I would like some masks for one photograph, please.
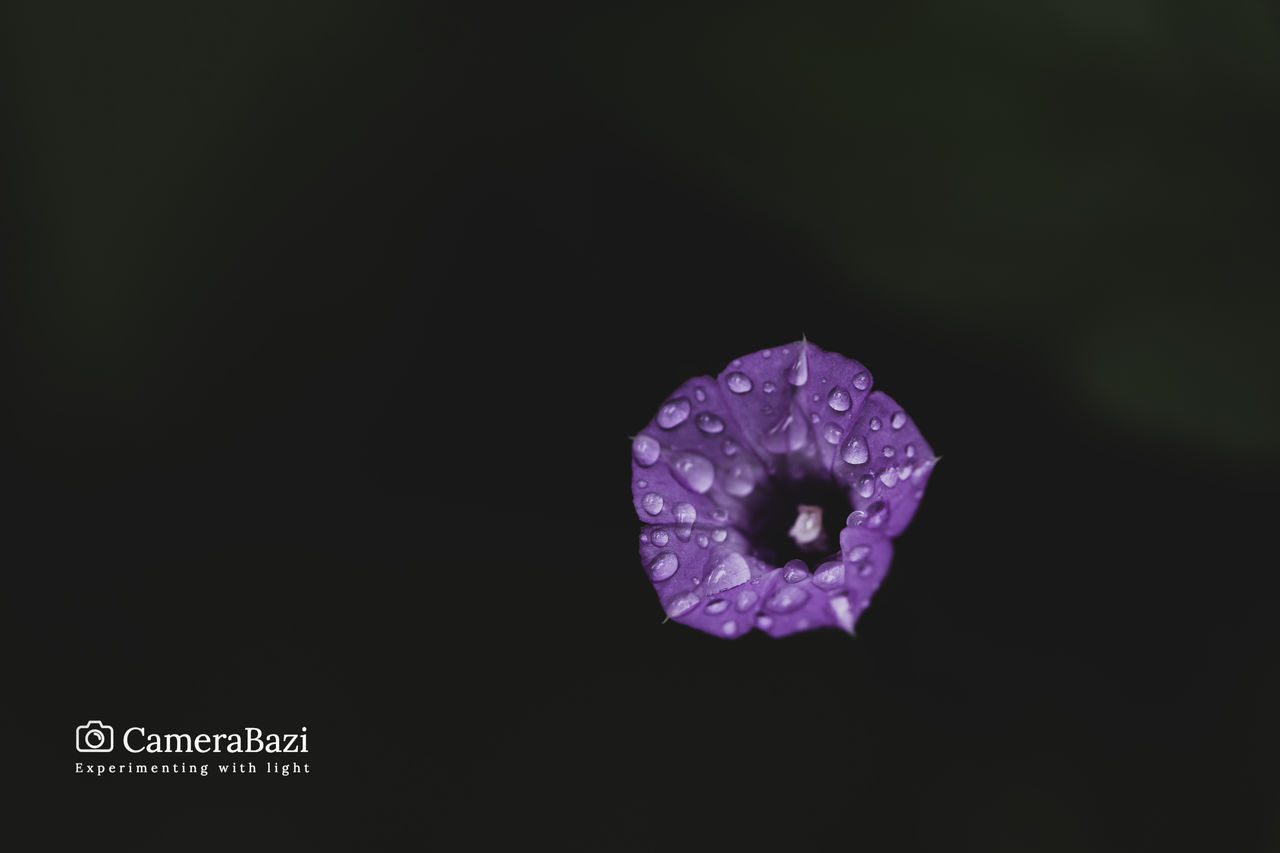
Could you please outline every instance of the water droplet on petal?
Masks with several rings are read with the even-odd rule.
[[[697,387],[694,392],[695,400],[700,403],[705,402],[706,398],[706,393],[701,387]]]
[[[838,412],[844,412],[849,410],[852,404],[851,396],[848,391],[838,385],[831,390],[828,396],[828,404],[831,409]]]
[[[895,413],[891,416],[891,425],[894,430],[899,430],[906,424],[907,418],[904,412],[900,411]]]
[[[725,492],[734,497],[744,497],[750,494],[755,488],[755,481],[754,476],[749,466],[740,464],[731,467],[722,481]]]
[[[772,382],[766,380],[762,385],[762,389],[765,394],[773,394],[776,390],[776,385]]]
[[[849,562],[856,563],[864,559],[869,555],[871,550],[870,546],[864,545],[856,545],[850,549],[846,557]]]
[[[810,413],[810,422],[815,425],[819,423],[821,419],[820,415],[816,412]]]
[[[649,436],[641,434],[636,436],[633,442],[633,457],[640,466],[647,467],[655,463],[660,455],[661,447],[657,440]]]
[[[723,543],[727,538],[727,530],[724,528],[716,528],[712,533],[711,539],[717,543]]]
[[[865,522],[865,526],[874,529],[881,527],[888,521],[889,513],[889,509],[887,505],[880,501],[878,501],[868,507],[866,511],[867,515]]]
[[[704,494],[710,489],[714,481],[715,472],[712,463],[705,457],[699,454],[691,452],[686,452],[678,455],[671,461],[671,468],[678,482],[695,493]]]
[[[667,402],[660,409],[656,419],[659,426],[665,429],[671,429],[686,421],[691,411],[691,403],[687,398],[681,397]]]
[[[829,423],[825,425],[823,432],[823,437],[826,442],[834,446],[838,444],[843,436],[843,429],[838,425],[833,423]]]
[[[725,429],[725,424],[723,420],[715,414],[707,412],[702,412],[697,415],[695,421],[700,431],[706,434],[711,435],[717,434],[721,432]]]
[[[726,510],[722,508],[718,508],[712,511],[712,518],[718,521],[722,522],[727,520],[728,514]]]
[[[758,596],[756,592],[752,590],[743,590],[736,597],[735,607],[738,612],[746,612],[756,603]]]
[[[895,448],[890,445],[885,445],[882,449],[882,455],[886,458],[892,458],[895,454]]]
[[[639,537],[640,542],[644,543],[648,543],[650,540],[649,534],[642,532]]]
[[[869,561],[860,565],[857,570],[860,577],[865,578],[869,577],[875,572],[875,565]]]
[[[692,505],[686,502],[680,502],[675,505],[673,511],[677,524],[675,531],[677,538],[684,542],[688,542],[691,537],[692,525],[696,519],[696,510]]]
[[[692,592],[688,592],[676,597],[666,604],[665,609],[668,616],[672,618],[676,618],[685,614],[697,606],[700,600],[699,596]]]
[[[735,553],[725,553],[715,559],[710,563],[706,579],[707,585],[706,590],[708,594],[719,593],[747,582],[750,578],[750,568],[742,555]]]
[[[791,385],[799,387],[805,385],[808,380],[807,346],[802,345],[800,353],[796,361],[791,368],[788,374],[788,380]]]
[[[856,487],[859,495],[864,498],[870,498],[874,492],[874,488],[875,478],[871,475],[864,475],[859,479]]]
[[[881,420],[877,417],[872,416],[869,421],[869,427],[872,432],[880,431],[882,425]]]
[[[767,359],[771,357],[772,353],[772,349],[766,349],[760,352],[763,359]]]
[[[738,453],[740,449],[736,443],[731,439],[726,438],[722,444],[722,451],[726,457],[733,457]]]
[[[753,384],[750,378],[742,372],[735,372],[728,375],[726,379],[726,383],[731,392],[738,394],[744,394],[749,392],[753,389]]]
[[[669,538],[668,533],[664,530],[655,530],[652,535],[652,540],[654,544],[660,547],[664,546],[668,544]]]
[[[650,562],[647,569],[651,581],[658,582],[664,581],[674,575],[680,565],[677,556],[669,551],[663,551],[654,557]]]
[[[733,636],[737,630],[736,622],[731,620],[723,624],[722,631],[727,636]]]
[[[913,444],[907,444],[904,452],[906,457],[909,459],[913,459],[916,453],[915,448]]]
[[[801,560],[796,559],[788,562],[783,568],[783,578],[786,583],[797,583],[803,580],[809,576],[807,565]]]
[[[709,537],[705,534],[700,533],[695,538],[696,544],[701,548],[705,548],[709,547]]]
[[[715,599],[706,605],[705,612],[710,615],[716,615],[725,611],[730,606],[730,602],[726,599]]]
[[[814,393],[812,396],[812,402],[816,403],[820,401],[821,397],[819,393]]]
[[[880,472],[879,479],[885,486],[891,488],[897,484],[899,480],[897,468],[889,467]]]
[[[661,513],[664,505],[663,498],[656,493],[650,492],[643,496],[642,501],[642,508],[651,515],[655,516]]]
[[[864,391],[871,385],[871,377],[865,372],[860,372],[854,376],[852,383],[857,390]]]
[[[863,464],[868,461],[869,455],[865,441],[856,436],[851,436],[841,449],[841,457],[844,462],[853,465]]]
[[[775,613],[788,613],[800,608],[809,599],[809,594],[802,586],[785,586],[769,597],[764,604],[765,609]]]
[[[642,479],[636,481],[636,487],[642,489],[648,487],[648,481]]]
[[[844,563],[840,561],[833,561],[821,564],[814,574],[813,584],[823,590],[828,590],[840,587],[844,584],[845,570]]]

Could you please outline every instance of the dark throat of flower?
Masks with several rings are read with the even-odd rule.
[[[812,570],[823,561],[839,558],[839,536],[852,509],[848,494],[830,479],[815,479],[775,482],[769,500],[760,507],[751,518],[752,542],[761,557],[779,566],[793,559],[801,559]]]

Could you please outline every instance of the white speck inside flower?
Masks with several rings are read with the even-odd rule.
[[[802,550],[808,550],[823,537],[823,511],[821,506],[800,504],[797,509],[798,515],[788,534]]]

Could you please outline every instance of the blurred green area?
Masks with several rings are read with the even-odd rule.
[[[877,4],[736,4],[716,10],[594,4],[577,11],[549,8],[515,21],[480,8],[409,14],[333,0],[326,3],[231,3],[208,7],[22,4],[9,9],[5,28],[20,236],[29,250],[23,275],[34,283],[11,306],[29,376],[87,406],[104,397],[120,404],[158,382],[181,382],[179,354],[212,333],[210,317],[238,316],[220,345],[250,360],[280,317],[256,318],[251,294],[227,295],[251,251],[292,215],[321,203],[353,159],[374,157],[401,130],[455,101],[483,100],[473,81],[478,68],[495,80],[537,77],[593,120],[620,128],[779,230],[849,284],[837,298],[911,312],[924,331],[1000,348],[1034,365],[1089,417],[1182,447],[1205,447],[1248,461],[1280,461],[1271,427],[1278,417],[1275,372],[1277,152],[1280,148],[1280,32],[1274,7],[1264,2],[1138,2],[1134,0]],[[454,106],[518,149],[539,119],[506,104]],[[330,280],[290,292],[290,323],[349,297]],[[442,149],[422,151],[423,171],[405,194],[421,191],[449,145],[465,144],[468,131],[441,118]]]
[[[555,49],[574,61],[572,76],[591,86],[596,105],[692,170],[708,175],[761,218],[780,227],[851,283],[843,296],[918,312],[923,328],[989,341],[1036,365],[1092,417],[1178,447],[1211,441],[1202,451],[1276,462],[1278,273],[1276,152],[1280,150],[1280,29],[1275,6],[1260,2],[1148,2],[1121,0],[956,3],[938,0],[897,4],[748,4],[709,13],[680,8],[624,14],[605,4],[576,22]]]

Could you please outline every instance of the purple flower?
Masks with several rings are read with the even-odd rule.
[[[718,377],[693,377],[674,391],[632,443],[633,498],[638,518],[647,523],[640,535],[640,558],[669,618],[721,637],[738,637],[755,627],[775,637],[829,625],[850,632],[886,574],[892,557],[892,538],[905,529],[918,506],[936,458],[911,419],[885,393],[871,390],[871,374],[858,362],[802,341],[735,359]]]

